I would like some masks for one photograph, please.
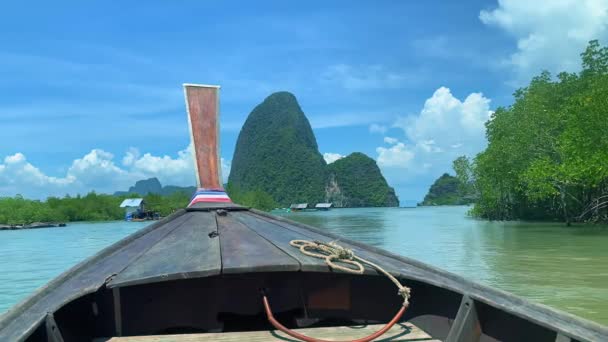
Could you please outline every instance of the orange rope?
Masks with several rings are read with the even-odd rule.
[[[294,331],[287,328],[275,319],[272,313],[269,302],[266,296],[267,295],[263,295],[263,302],[264,306],[269,322],[277,329],[293,337],[302,341],[309,342],[331,342],[333,341],[318,339],[306,336]],[[340,341],[343,342],[368,342],[373,340],[379,337],[385,333],[392,328],[392,326],[398,322],[405,312],[408,306],[407,304],[404,304],[391,321],[384,326],[383,328],[372,334],[366,337],[361,338],[356,340],[348,341]]]

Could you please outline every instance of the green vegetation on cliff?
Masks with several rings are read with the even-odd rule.
[[[355,152],[328,165],[328,171],[329,177],[326,192],[326,201],[332,202],[339,207],[387,206],[389,207],[398,206],[399,202],[393,188],[388,185],[385,179],[382,175],[375,161],[364,154]]]
[[[398,206],[398,201],[392,188],[387,185],[374,160],[360,153],[355,153],[328,166],[319,152],[315,136],[308,120],[302,111],[294,95],[287,92],[278,92],[269,96],[251,112],[240,133],[237,142],[228,183],[228,192],[235,202],[256,207],[273,205],[287,206],[293,203],[315,203],[327,201],[335,202],[335,206]]]
[[[314,203],[323,201],[325,177],[325,162],[318,150],[316,140],[308,121],[293,94],[286,92],[278,92],[269,96],[250,113],[239,135],[233,159],[229,181],[230,186],[245,192],[258,191],[269,194],[278,204],[285,206],[293,202],[307,202]]]
[[[445,173],[437,179],[431,186],[426,196],[421,204],[426,206],[441,205],[458,205],[469,204],[471,201],[464,197],[461,192],[462,185],[459,179],[446,173]]]
[[[487,148],[475,158],[472,166],[473,183],[478,195],[473,212],[477,216],[490,219],[534,219],[572,221],[608,221],[608,48],[600,46],[597,41],[591,41],[582,55],[582,70],[578,73],[559,73],[555,79],[546,71],[532,80],[528,86],[516,91],[514,104],[504,108],[498,108],[486,125],[488,142]]]
[[[227,184],[226,191],[233,202],[245,206],[250,207],[261,210],[268,211],[278,207],[277,202],[273,199],[271,195],[259,189],[247,191],[244,191],[237,187]]]

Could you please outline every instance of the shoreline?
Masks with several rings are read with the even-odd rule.
[[[61,223],[53,222],[32,222],[34,223],[26,224],[20,224],[12,225],[4,224],[0,224],[0,230],[19,230],[30,229],[49,228],[66,227],[66,223],[60,222]]]

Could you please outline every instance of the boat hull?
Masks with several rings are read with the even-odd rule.
[[[271,328],[263,311],[261,291],[266,292],[276,316],[288,328],[382,323],[390,320],[402,303],[394,286],[387,278],[368,268],[362,276],[332,270],[320,259],[305,256],[288,243],[295,239],[330,241],[336,240],[359,255],[382,266],[412,290],[411,304],[402,319],[414,324],[436,339],[451,341],[479,340],[484,341],[554,341],[559,338],[583,341],[608,341],[608,331],[605,327],[476,283],[417,261],[339,237],[309,226],[232,204],[202,204],[180,211],[118,242],[66,272],[4,315],[0,321],[0,341],[48,341],[58,334],[65,341],[82,341],[103,337],[267,330]]]

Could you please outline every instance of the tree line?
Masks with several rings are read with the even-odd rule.
[[[50,197],[45,201],[26,199],[19,195],[12,197],[0,197],[0,224],[16,225],[37,222],[61,222],[84,221],[100,221],[124,219],[125,209],[119,207],[122,201],[127,198],[142,197],[136,194],[116,196],[91,192],[84,196],[77,195],[73,197],[68,195],[62,198]],[[181,208],[185,208],[189,202],[191,194],[183,192],[177,192],[170,195],[163,196],[151,193],[143,197],[146,204],[146,210],[159,212],[161,216],[165,216]]]
[[[528,86],[517,90],[514,94],[514,103],[507,107],[497,108],[486,125],[487,148],[472,159],[461,157],[454,162],[454,168],[464,190],[476,198],[472,214],[478,217],[495,220],[527,219],[548,220],[558,220],[566,222],[608,222],[608,49],[595,40],[590,42],[585,51],[581,54],[582,70],[577,73],[563,72],[554,77],[546,71],[533,78]]]

